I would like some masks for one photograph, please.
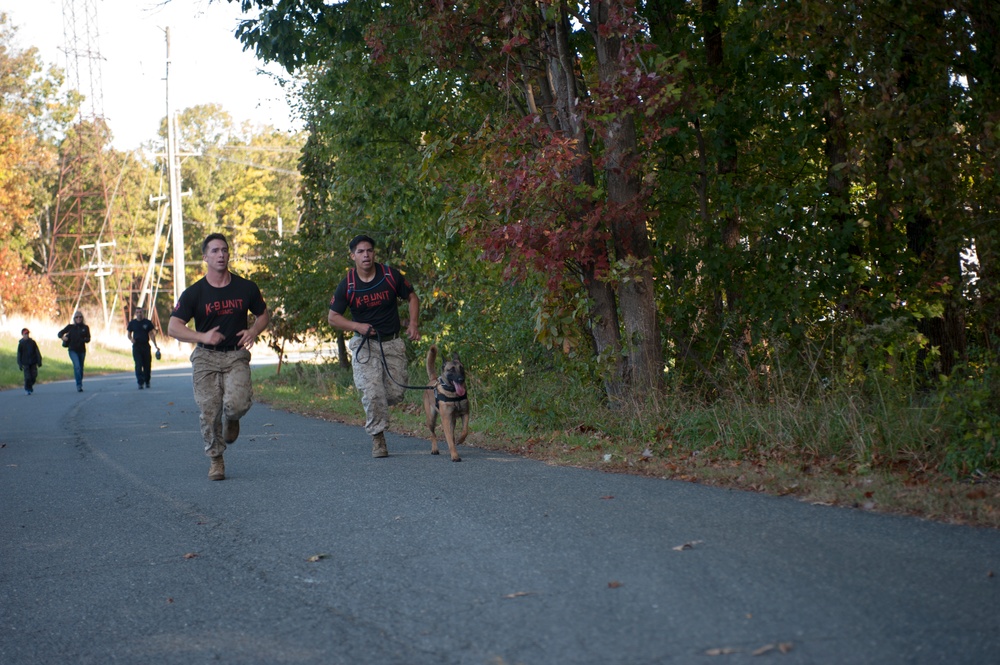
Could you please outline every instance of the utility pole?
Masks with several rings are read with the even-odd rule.
[[[143,307],[147,293],[152,302],[153,296],[156,264],[159,259],[160,240],[163,235],[166,213],[171,208],[168,196],[149,196],[150,205],[167,201],[168,205],[160,208],[157,217],[157,225],[154,240],[154,247],[143,280],[137,305],[139,307]],[[192,192],[190,189],[182,193],[182,197],[191,196]],[[155,302],[149,308],[155,307]],[[161,263],[165,264],[165,260]]]
[[[109,313],[107,303],[107,292],[106,288],[105,277],[110,276],[112,265],[104,261],[102,254],[102,248],[111,248],[116,246],[115,241],[80,245],[79,249],[85,253],[89,249],[94,249],[94,256],[87,267],[90,270],[95,270],[94,274],[99,278],[103,317],[105,330],[107,329],[110,323]]]
[[[155,270],[159,255],[160,238],[161,238],[165,221],[164,208],[160,208],[160,212],[157,216],[157,224],[154,239],[154,246],[150,257],[149,264],[143,278],[137,303],[138,308],[144,307],[145,299],[148,293],[152,301],[153,285],[156,277]],[[161,202],[167,197],[156,197],[150,196],[150,204]],[[155,309],[155,303],[151,303],[150,310]]]
[[[170,100],[170,30],[168,26],[165,30],[166,36],[166,104],[167,138],[167,155],[169,179],[169,203],[171,222],[171,231],[173,247],[173,263],[174,305],[178,302],[180,296],[186,287],[185,266],[185,251],[181,202],[181,186],[179,158],[177,154],[177,138],[176,123]]]
[[[77,262],[78,252],[88,253],[81,245],[88,244],[90,250],[97,243],[114,238],[114,214],[109,208],[109,196],[105,172],[107,157],[100,142],[97,128],[104,123],[104,117],[97,7],[97,0],[62,0],[63,27],[67,82],[84,96],[85,102],[80,105],[74,139],[65,141],[62,146],[51,231],[46,240],[48,244],[45,270],[58,292],[59,299],[75,309],[85,297],[88,286],[88,272]],[[105,304],[104,316],[107,320],[106,297],[104,279],[106,267],[101,267],[102,300]],[[100,225],[100,219],[105,220],[105,226]],[[98,264],[104,266],[103,260],[98,260]]]

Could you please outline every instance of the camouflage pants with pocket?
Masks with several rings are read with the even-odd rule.
[[[207,455],[211,457],[222,455],[226,448],[222,431],[223,419],[239,420],[246,414],[252,405],[253,394],[249,364],[251,353],[244,349],[229,351],[217,351],[196,347],[190,357],[192,363],[194,396],[200,410],[200,425]]]
[[[380,351],[378,340],[369,340],[362,349],[363,336],[355,335],[349,341],[348,345],[352,355],[352,366],[355,386],[362,394],[362,402],[366,416],[365,432],[373,436],[387,429],[389,425],[389,406],[400,403],[405,393],[405,388],[395,383],[393,378],[401,384],[407,383],[407,363],[404,340],[399,338],[382,343]],[[392,379],[386,372],[382,362],[383,350]]]

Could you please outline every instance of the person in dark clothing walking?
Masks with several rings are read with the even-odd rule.
[[[90,328],[85,324],[82,312],[76,311],[73,316],[73,322],[60,330],[57,336],[63,341],[63,345],[68,348],[68,353],[74,369],[74,376],[78,392],[83,392],[82,383],[86,352],[86,345],[91,341]]]
[[[42,365],[42,356],[35,340],[31,339],[29,329],[25,328],[21,331],[22,337],[18,344],[17,355],[18,368],[22,370],[24,377],[24,387],[27,395],[33,394],[33,387],[37,379],[38,370]]]
[[[159,350],[156,340],[156,333],[154,324],[145,315],[144,308],[136,308],[135,317],[127,326],[128,337],[132,344],[132,353],[135,365],[135,372],[140,390],[150,387],[152,353],[150,349],[150,341]]]

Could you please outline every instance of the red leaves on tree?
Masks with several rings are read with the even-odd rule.
[[[607,270],[607,253],[594,253],[593,246],[606,246],[609,235],[594,203],[595,189],[580,184],[577,174],[585,155],[581,155],[574,140],[552,130],[533,116],[520,119],[499,129],[493,136],[493,148],[485,158],[484,169],[488,175],[485,186],[474,197],[481,210],[480,222],[469,227],[483,247],[485,258],[495,261],[507,260],[507,277],[517,277],[530,268],[549,275],[553,286],[564,277],[564,267],[567,262],[587,262],[600,264],[602,270]]]

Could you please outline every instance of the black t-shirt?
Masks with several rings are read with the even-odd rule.
[[[375,277],[369,282],[364,282],[357,275],[355,269],[350,269],[353,274],[341,281],[330,302],[329,309],[342,315],[350,307],[352,321],[371,324],[382,337],[392,336],[399,333],[401,327],[397,299],[408,300],[410,294],[414,292],[413,287],[401,272],[390,266],[375,264]],[[353,282],[353,292],[348,294],[348,282]]]
[[[194,317],[195,329],[199,332],[206,332],[218,326],[221,333],[225,335],[225,340],[219,343],[220,347],[238,344],[237,332],[248,329],[248,311],[258,317],[266,311],[266,305],[258,286],[253,282],[230,272],[231,280],[228,285],[218,288],[211,286],[204,277],[193,284],[182,293],[171,315],[186,323]]]
[[[147,319],[140,320],[134,319],[129,322],[127,327],[127,331],[132,333],[132,344],[138,346],[144,345],[148,347],[150,339],[150,332],[154,330],[154,325],[151,320]]]

